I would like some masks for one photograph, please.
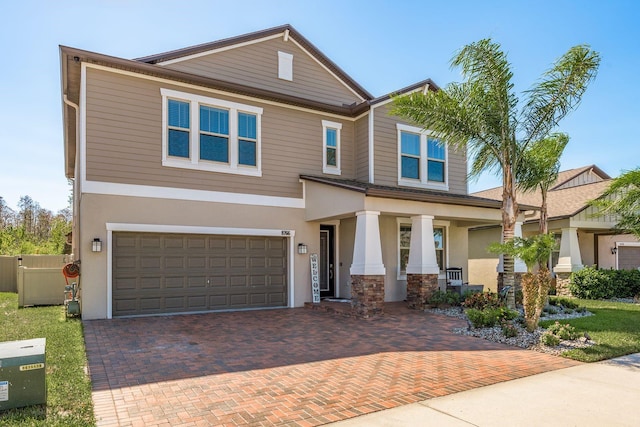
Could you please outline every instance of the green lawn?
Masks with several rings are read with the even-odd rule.
[[[587,362],[593,362],[640,352],[640,305],[605,301],[583,300],[575,300],[582,306],[586,307],[594,316],[572,319],[561,320],[560,323],[568,323],[575,327],[580,334],[587,332],[597,344],[588,348],[571,350],[563,353],[562,355],[575,360]],[[540,326],[546,327],[555,321],[541,321]]]
[[[0,341],[8,341],[46,337],[46,363],[47,403],[46,407],[41,405],[12,409],[0,413],[0,426],[95,426],[92,403],[90,379],[86,373],[87,362],[83,338],[82,324],[79,319],[67,318],[63,306],[34,307],[18,309],[18,296],[13,293],[0,293]]]

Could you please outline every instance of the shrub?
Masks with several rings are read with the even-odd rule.
[[[554,298],[549,300],[549,304],[553,306],[561,306],[565,308],[566,309],[577,309],[579,308],[579,304],[567,298],[559,297],[558,298]]]
[[[515,325],[511,322],[502,322],[502,331],[505,337],[509,338],[516,337],[518,334],[518,330]]]
[[[602,270],[598,270],[593,267],[586,267],[581,270],[573,273],[570,282],[570,290],[573,296],[585,299],[606,299],[614,297],[611,275]]]
[[[574,327],[569,324],[561,324],[557,321],[551,325],[547,329],[547,333],[548,332],[556,336],[562,340],[570,340],[577,339],[578,335]]]
[[[443,292],[437,289],[427,301],[428,304],[434,307],[439,307],[445,305],[456,306],[460,305],[460,295],[454,292],[450,291]]]
[[[488,292],[484,293],[474,293],[470,295],[463,301],[462,306],[468,309],[473,309],[482,310],[488,308],[498,308],[503,306],[503,304],[499,297],[497,293]]]
[[[470,308],[465,311],[468,318],[474,328],[491,327],[495,326],[504,322],[514,320],[519,316],[519,312],[502,307],[496,308],[486,308],[482,310]]]
[[[540,341],[543,345],[548,346],[556,346],[560,344],[560,338],[549,332],[546,332],[541,335]]]
[[[631,298],[640,293],[640,271],[636,270],[599,270],[592,267],[585,267],[585,268],[571,275],[570,290],[575,297],[587,299],[607,299],[615,297],[622,298]]]

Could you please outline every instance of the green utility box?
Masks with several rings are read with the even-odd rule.
[[[45,353],[46,341],[45,337],[27,340],[4,342],[0,342],[0,410],[5,410],[13,408],[39,404],[46,404]]]

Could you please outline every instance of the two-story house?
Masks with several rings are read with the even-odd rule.
[[[379,312],[384,302],[406,300],[417,306],[437,284],[447,266],[467,267],[469,227],[500,223],[500,202],[468,195],[466,153],[455,151],[429,133],[389,114],[391,95],[373,97],[291,26],[284,26],[134,60],[129,60],[68,47],[60,47],[66,176],[74,181],[74,214],[73,253],[81,262],[82,309],[84,318],[302,306],[312,298],[310,254],[319,254],[319,279],[322,297],[352,298],[355,309],[364,317]],[[425,80],[395,92],[439,90],[433,82]]]

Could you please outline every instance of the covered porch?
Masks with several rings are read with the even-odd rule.
[[[336,276],[335,293],[323,296],[349,301],[355,316],[366,318],[384,313],[384,305],[389,302],[406,301],[410,308],[422,309],[430,296],[439,288],[443,289],[446,284],[445,269],[452,267],[462,268],[463,281],[468,282],[468,229],[482,225],[498,225],[501,221],[501,202],[465,195],[434,191],[382,186],[354,181],[311,176],[300,176],[305,186],[306,220],[324,226],[330,223],[335,228],[335,257],[325,264],[336,266],[331,270]]]

